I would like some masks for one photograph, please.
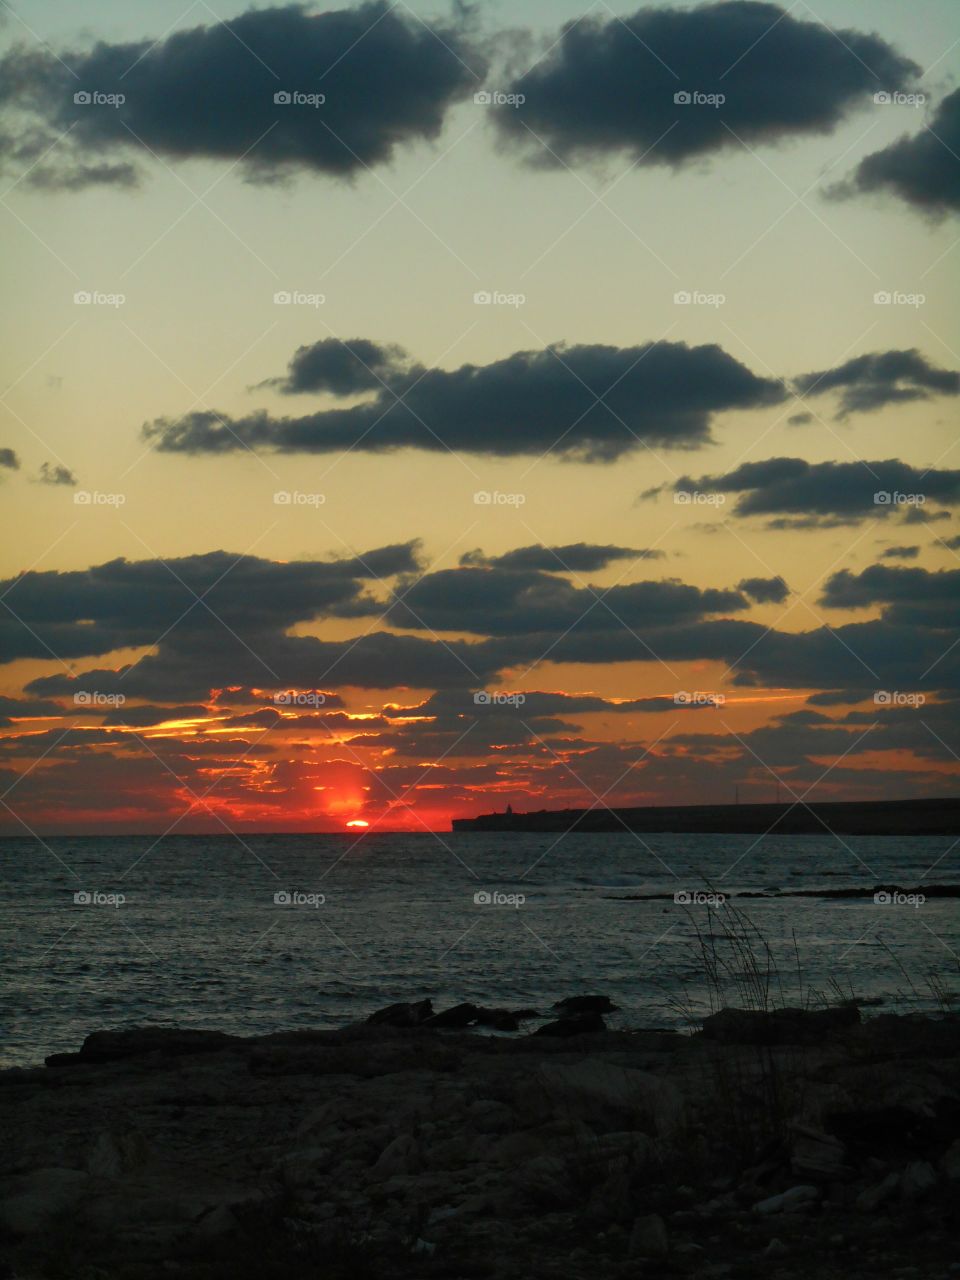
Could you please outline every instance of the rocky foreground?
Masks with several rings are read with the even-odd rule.
[[[43,1068],[0,1072],[0,1276],[81,1280],[169,1277],[463,1278],[598,1277],[920,1277],[932,1280],[960,1275],[957,1224],[960,1219],[960,1019],[883,1015],[861,1022],[856,1008],[760,1014],[729,1010],[708,1018],[699,1034],[602,1031],[603,998],[570,1002],[550,1030],[511,1038],[449,1028],[479,1021],[465,1005],[436,1019],[427,1003],[393,1008],[367,1024],[346,1029],[240,1038],[214,1032],[153,1028],[92,1034],[77,1054],[56,1056]]]

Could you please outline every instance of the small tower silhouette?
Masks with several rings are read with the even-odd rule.
[[[512,816],[513,812],[512,805],[508,803],[505,812],[505,816]]]

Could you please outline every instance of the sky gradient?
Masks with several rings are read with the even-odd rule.
[[[37,0],[3,8],[0,143],[5,295],[0,491],[5,529],[0,570],[0,830],[7,832],[342,830],[350,822],[422,831],[489,809],[776,799],[956,795],[960,674],[957,286],[960,131],[956,18],[947,3],[831,3],[626,6],[558,4],[249,9],[244,4],[85,6]]]

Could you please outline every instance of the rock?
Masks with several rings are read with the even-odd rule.
[[[418,1026],[433,1016],[432,1002],[429,998],[415,1003],[404,1002],[393,1004],[375,1012],[366,1019],[367,1024],[406,1027]]]
[[[900,1174],[894,1170],[881,1183],[860,1193],[855,1200],[856,1208],[863,1212],[873,1212],[893,1196],[899,1188]]]
[[[720,1043],[737,1044],[819,1044],[826,1036],[847,1030],[860,1023],[859,1009],[855,1006],[819,1009],[788,1008],[763,1011],[726,1008],[704,1019],[702,1026],[703,1035]]]
[[[908,1165],[901,1175],[900,1182],[900,1191],[902,1198],[910,1202],[915,1202],[924,1198],[936,1185],[938,1180],[935,1168],[927,1161],[915,1161]]]
[[[767,1215],[783,1212],[789,1212],[808,1207],[818,1199],[820,1195],[819,1189],[812,1185],[803,1184],[793,1187],[786,1191],[753,1204],[753,1211],[761,1215]]]
[[[651,1132],[668,1133],[677,1127],[683,1116],[682,1096],[670,1081],[642,1070],[620,1066],[607,1060],[585,1057],[573,1063],[543,1062],[534,1078],[534,1088],[547,1096],[554,1104],[580,1120],[635,1130],[645,1129]]]
[[[480,1011],[476,1006],[468,1002],[464,1002],[428,1017],[423,1024],[431,1027],[463,1029],[477,1022]]]
[[[818,1178],[828,1181],[844,1180],[852,1176],[853,1171],[847,1164],[845,1146],[839,1139],[820,1130],[798,1124],[793,1127],[790,1161],[792,1172],[797,1175]]]
[[[642,1257],[661,1258],[666,1256],[669,1250],[667,1229],[662,1217],[656,1213],[639,1217],[634,1222],[629,1239],[628,1252],[631,1257]]]
[[[85,1161],[85,1168],[91,1175],[113,1179],[119,1178],[125,1173],[143,1164],[147,1157],[146,1143],[140,1134],[134,1133],[119,1135],[108,1132],[100,1133]]]
[[[949,1180],[955,1182],[960,1181],[960,1139],[954,1141],[941,1158],[939,1162],[940,1173]]]
[[[66,1218],[77,1206],[89,1189],[90,1179],[86,1173],[72,1169],[51,1167],[38,1169],[12,1179],[4,1179],[0,1196],[0,1225],[13,1235],[30,1235]]]
[[[777,1237],[772,1237],[764,1251],[764,1256],[768,1258],[781,1258],[785,1257],[789,1254],[789,1250],[785,1244]]]
[[[531,1033],[536,1036],[563,1037],[571,1037],[583,1034],[590,1034],[606,1030],[604,1020],[599,1013],[590,1013],[581,1015],[566,1017],[544,1024]]]
[[[156,1053],[177,1056],[217,1051],[241,1043],[241,1038],[218,1031],[148,1026],[123,1030],[109,1030],[94,1032],[86,1037],[78,1054],[55,1054],[56,1065],[68,1065],[115,1061]]]
[[[414,1138],[407,1134],[401,1134],[388,1144],[382,1152],[374,1165],[374,1171],[381,1179],[396,1175],[409,1175],[418,1171],[421,1165],[419,1148]]]
[[[486,1026],[499,1031],[517,1031],[520,1027],[520,1020],[519,1015],[508,1009],[481,1007],[478,1011],[477,1021],[479,1025]]]
[[[211,1208],[198,1219],[193,1228],[192,1234],[198,1239],[205,1240],[219,1239],[239,1232],[239,1222],[230,1208],[225,1205],[218,1205]]]
[[[554,1003],[553,1008],[564,1015],[613,1012],[618,1009],[607,996],[592,995],[568,997]]]

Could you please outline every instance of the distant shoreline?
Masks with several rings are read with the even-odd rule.
[[[584,833],[633,832],[687,834],[761,834],[796,835],[821,834],[888,836],[926,835],[960,835],[960,798],[856,802],[757,804],[544,810],[526,813],[496,813],[452,820],[453,832],[511,832],[522,833],[578,831]]]

